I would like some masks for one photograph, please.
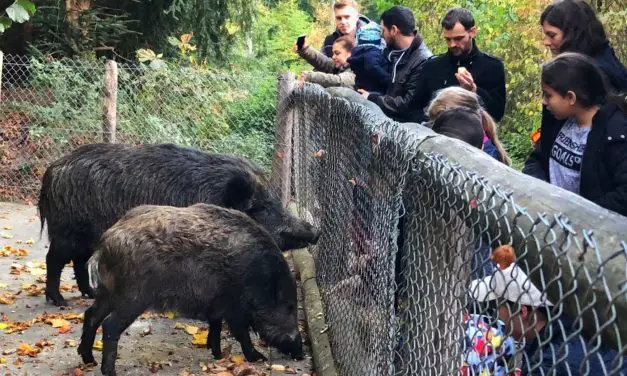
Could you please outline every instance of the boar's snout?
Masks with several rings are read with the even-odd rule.
[[[316,229],[314,226],[307,222],[299,219],[295,219],[292,226],[290,226],[289,230],[285,231],[280,234],[280,247],[283,251],[297,249],[307,247],[305,246],[316,244],[320,236],[320,230]]]
[[[290,355],[293,359],[297,359],[299,360],[304,358],[303,348],[302,343],[302,339],[299,331],[297,330],[292,333],[284,335],[276,346],[282,353]]]

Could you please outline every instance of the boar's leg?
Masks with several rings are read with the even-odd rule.
[[[79,289],[83,296],[93,298],[93,292],[89,285],[89,278],[86,266],[87,259],[78,257],[73,259],[73,266],[75,275]]]
[[[47,272],[45,296],[47,301],[51,300],[54,305],[59,306],[67,306],[68,304],[61,294],[59,289],[60,285],[60,279],[63,268],[71,259],[67,248],[63,247],[64,244],[59,242],[57,239],[52,239],[46,258],[46,264]]]
[[[240,317],[232,317],[227,319],[228,325],[231,332],[235,338],[240,344],[245,357],[247,361],[252,362],[260,360],[267,361],[266,357],[255,349],[252,343],[250,336],[248,321]]]
[[[77,350],[82,359],[85,364],[97,364],[94,358],[92,349],[98,327],[100,326],[105,318],[111,311],[111,306],[108,297],[104,298],[98,297],[90,308],[87,309],[84,315],[83,329],[80,344]]]
[[[222,358],[221,343],[221,339],[222,319],[217,320],[210,320],[209,325],[209,329],[207,345],[211,350],[214,357],[217,360]]]
[[[115,310],[107,316],[103,323],[103,349],[101,370],[104,376],[116,376],[115,365],[117,357],[118,343],[121,335],[137,318],[144,310],[143,306],[141,309],[137,308],[137,304],[127,303],[117,302],[117,307],[123,307],[122,310]]]

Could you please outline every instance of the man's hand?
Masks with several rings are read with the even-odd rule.
[[[294,53],[298,53],[298,48],[296,43],[295,42],[292,49]],[[306,43],[306,39],[301,50],[303,50],[307,48],[308,46],[307,41]]]
[[[366,99],[368,99],[370,93],[369,92],[364,90],[365,89],[357,89],[358,92]]]
[[[477,88],[476,83],[475,85],[474,80],[470,72],[464,69],[463,69],[461,73],[455,73],[455,75],[461,87],[467,90],[474,92],[476,92]]]

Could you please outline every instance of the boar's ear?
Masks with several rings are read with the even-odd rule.
[[[222,200],[225,207],[243,211],[247,210],[251,207],[255,188],[254,182],[244,176],[234,176],[227,182]]]

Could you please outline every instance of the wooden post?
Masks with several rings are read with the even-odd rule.
[[[117,104],[117,92],[118,74],[117,63],[112,60],[108,60],[105,65],[105,80],[103,102],[103,142],[108,143],[115,143],[116,141]]]
[[[291,93],[294,89],[296,85],[296,81],[294,75],[290,73],[288,74],[280,74],[278,78],[278,98],[275,133],[275,143],[272,170],[271,181],[273,186],[279,193],[283,203],[287,204],[291,197],[292,154],[293,150],[292,137],[294,121],[293,116],[293,110],[290,103],[291,97]]]

